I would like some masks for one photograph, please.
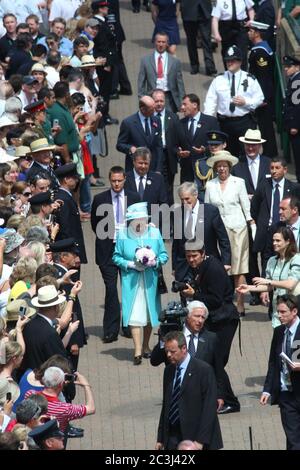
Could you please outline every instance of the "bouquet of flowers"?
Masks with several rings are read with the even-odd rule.
[[[146,247],[137,248],[135,252],[135,263],[142,266],[147,267],[154,267],[156,264],[156,256],[154,252],[150,246],[146,246]]]

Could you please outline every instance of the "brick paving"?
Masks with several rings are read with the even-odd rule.
[[[95,415],[77,423],[85,429],[84,439],[69,439],[68,449],[89,450],[103,449],[130,450],[153,449],[156,439],[156,434],[162,398],[162,382],[163,366],[153,368],[146,359],[141,367],[132,366],[133,352],[133,341],[120,336],[117,342],[105,345],[101,342],[104,295],[103,282],[94,260],[94,236],[88,223],[84,223],[84,231],[89,262],[82,270],[82,277],[84,288],[81,296],[86,328],[90,336],[87,346],[81,352],[79,370],[86,376],[93,387],[97,410]],[[265,309],[261,307],[253,309],[246,304],[246,316],[242,321],[242,357],[239,351],[237,334],[233,345],[228,370],[234,391],[239,397],[242,407],[241,412],[224,416],[220,418],[225,450],[250,450],[249,427],[252,428],[254,449],[285,449],[285,440],[280,421],[278,407],[259,406],[259,398],[266,371],[267,359],[272,331]],[[124,55],[135,95],[111,102],[111,115],[121,120],[137,110],[136,85],[140,57],[152,50],[151,39],[153,25],[150,14],[143,11],[138,15],[131,13],[130,0],[120,0],[122,21],[127,37],[124,49]],[[183,64],[186,92],[196,92],[203,102],[206,92],[211,80],[204,75],[190,76],[184,33],[181,26],[182,43],[176,52]],[[109,143],[109,157],[99,159],[100,172],[107,182],[108,171],[112,164],[124,164],[124,156],[115,150],[115,146],[118,133],[118,126],[111,126],[107,128]],[[171,268],[169,262],[165,269],[165,274],[169,286],[171,282]],[[163,306],[176,297],[172,294],[165,294],[162,300]],[[218,70],[223,71],[218,52],[215,56]],[[83,395],[79,389],[75,402],[82,402]],[[157,336],[153,336],[152,345],[157,341]],[[169,253],[171,245],[167,243]],[[200,60],[202,65],[202,50]]]

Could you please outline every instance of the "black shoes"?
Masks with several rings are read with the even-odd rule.
[[[80,438],[84,436],[84,430],[82,428],[78,428],[73,426],[69,426],[68,432],[67,433],[67,437],[70,438]]]
[[[245,311],[241,311],[243,312],[237,312],[239,313],[239,317],[242,318],[246,316],[246,315]]]
[[[193,75],[198,74],[199,72],[199,66],[197,65],[192,65],[191,67],[190,74]]]
[[[118,95],[130,96],[134,95],[133,94],[132,90],[126,90],[120,89],[118,93],[120,94]],[[139,12],[138,10],[137,13]]]
[[[111,99],[109,100],[115,100],[119,99],[119,94],[117,91],[116,93],[110,94],[109,98]]]
[[[146,359],[150,359],[151,357],[151,352],[144,352],[142,356],[142,357]]]
[[[105,335],[102,340],[104,344],[105,343],[111,343],[118,340],[118,335],[112,334],[108,335]]]
[[[134,8],[132,9],[133,13],[140,13],[140,8]]]
[[[217,74],[217,70],[215,69],[213,70],[206,70],[206,75],[209,76],[216,76]]]
[[[224,404],[221,408],[221,409],[217,411],[217,413],[222,415],[223,414],[227,414],[231,413],[240,412],[240,407],[238,406],[232,406]]]
[[[142,362],[142,357],[140,354],[139,356],[135,356],[134,359],[133,364],[136,365],[140,365]]]

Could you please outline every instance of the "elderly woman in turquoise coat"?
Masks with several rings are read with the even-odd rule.
[[[122,300],[122,318],[124,327],[130,325],[134,344],[135,351],[134,356],[134,365],[140,365],[142,361],[142,357],[149,358],[151,354],[149,343],[152,327],[159,326],[158,316],[161,309],[160,296],[157,289],[158,283],[158,269],[169,260],[160,231],[156,228],[148,224],[148,220],[147,203],[142,202],[134,204],[128,207],[126,215],[127,227],[119,231],[117,238],[113,257],[113,261],[121,270]],[[137,250],[141,248],[151,249],[155,256],[152,266],[143,266],[137,259]],[[142,342],[141,327],[143,327],[143,344]]]

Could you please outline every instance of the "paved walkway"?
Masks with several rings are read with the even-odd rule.
[[[162,384],[163,366],[156,368],[151,367],[148,360],[144,360],[142,366],[136,367],[132,366],[133,352],[132,340],[120,337],[118,341],[111,344],[104,345],[101,340],[104,296],[103,282],[94,260],[94,236],[87,222],[84,229],[89,264],[83,267],[82,276],[84,287],[81,297],[86,327],[90,337],[87,347],[81,353],[79,371],[86,375],[93,388],[97,410],[96,415],[84,419],[79,425],[85,428],[85,438],[69,440],[68,449],[119,449],[153,449],[155,442],[162,398]],[[263,407],[259,405],[259,398],[266,371],[267,359],[272,333],[271,325],[264,308],[257,308],[255,312],[247,308],[245,317],[242,322],[242,342],[243,356],[239,353],[237,337],[233,345],[228,370],[235,393],[239,396],[242,407],[241,412],[221,417],[221,424],[225,449],[250,449],[249,429],[251,425],[254,441],[254,449],[284,449],[285,440],[280,421],[278,408],[269,406]],[[127,39],[124,49],[127,68],[135,91],[140,57],[151,51],[151,36],[153,27],[150,14],[143,11],[138,15],[132,14],[129,0],[121,0],[121,16]],[[204,75],[190,76],[184,33],[181,27],[182,44],[178,49],[177,55],[183,63],[184,77],[187,92],[196,92],[203,102],[205,94],[211,80]],[[115,150],[115,146],[118,133],[118,126],[111,126],[107,128],[109,140],[109,157],[99,160],[100,171],[106,182],[109,168],[114,164],[124,164],[124,157]],[[111,102],[111,116],[122,119],[137,110],[137,100],[136,95],[129,97],[123,97],[119,100]],[[165,269],[168,286],[171,282],[171,269],[169,263]],[[175,298],[171,293],[163,296],[163,305]],[[220,56],[216,54],[217,70],[222,71]],[[80,389],[76,399],[78,403],[84,399]],[[152,338],[153,344],[158,340],[156,335]],[[170,252],[170,243],[166,244]],[[200,59],[202,64],[202,50]]]

